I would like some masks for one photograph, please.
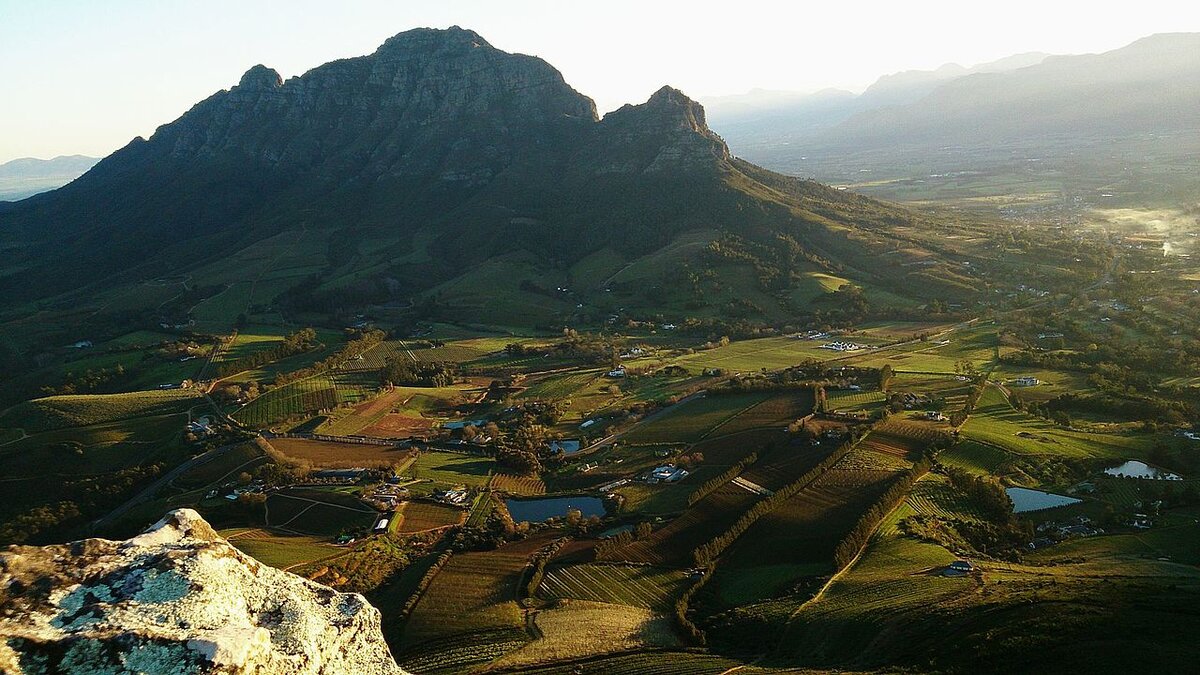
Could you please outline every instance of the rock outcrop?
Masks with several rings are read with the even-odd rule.
[[[0,672],[25,675],[56,673],[137,673],[182,675],[186,673],[388,675],[403,673],[392,658],[380,632],[380,613],[357,594],[345,594],[266,566],[238,552],[191,509],[174,510],[146,532],[125,542],[93,539],[45,547],[11,547],[0,554]]]

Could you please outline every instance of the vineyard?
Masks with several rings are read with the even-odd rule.
[[[400,656],[402,663],[407,652],[430,640],[492,630],[521,628],[525,623],[516,601],[518,585],[530,558],[537,550],[551,541],[555,533],[550,533],[503,546],[492,551],[455,554],[435,577],[413,611],[405,627]]]
[[[826,393],[826,409],[835,411],[868,410],[876,408],[886,401],[886,395],[881,391],[865,391],[833,390]]]
[[[283,421],[313,414],[323,410],[331,410],[339,404],[339,397],[336,384],[332,377],[319,375],[294,382],[268,391],[235,412],[231,416],[240,423],[255,428],[263,428]]]
[[[637,565],[605,564],[582,564],[564,567],[554,567],[546,571],[538,596],[547,599],[567,598],[632,606],[663,612],[670,609],[675,598],[687,582],[683,573],[676,570]]]
[[[691,507],[682,515],[655,531],[648,538],[636,541],[612,551],[605,551],[600,557],[607,560],[674,566],[684,566],[692,564],[692,550],[728,529],[740,515],[762,497],[732,484],[727,484],[714,491]]]
[[[399,533],[413,533],[462,523],[466,516],[466,511],[460,508],[422,501],[411,501],[403,504],[393,516],[392,531]]]
[[[147,391],[116,394],[74,395],[51,396],[32,400],[12,407],[0,414],[0,427],[11,428],[21,428],[30,434],[42,431],[112,422],[131,418],[182,413],[190,407],[203,402],[198,391],[193,388],[161,391]]]
[[[525,645],[529,638],[523,627],[511,627],[466,633],[426,642],[413,649],[396,654],[397,663],[408,672],[423,675],[449,675],[462,672],[470,667],[490,662]]]
[[[813,413],[814,399],[811,388],[805,387],[798,390],[775,394],[768,398],[757,403],[716,427],[708,434],[713,436],[760,428],[782,428],[794,421]]]
[[[661,443],[698,441],[727,421],[751,407],[765,400],[770,395],[762,392],[719,395],[710,395],[687,402],[668,411],[660,417],[640,425],[626,435],[626,440],[632,443]]]
[[[620,655],[602,659],[589,660],[585,662],[535,668],[523,668],[518,671],[528,675],[719,675],[744,666],[744,662],[703,653],[660,651],[654,652]]]
[[[491,484],[494,489],[521,496],[531,496],[546,494],[546,486],[543,480],[537,477],[518,476],[506,473],[499,473],[494,475]]]
[[[948,480],[936,473],[929,473],[920,479],[914,486],[907,500],[908,505],[918,514],[937,517],[948,520],[980,521],[985,519],[977,508],[963,495],[955,490]]]
[[[296,438],[273,437],[268,440],[269,444],[287,457],[309,463],[314,467],[327,468],[383,467],[393,466],[405,461],[413,451],[388,445],[365,444]]]
[[[668,617],[656,614],[643,608],[577,600],[557,602],[548,608],[537,611],[534,617],[539,637],[498,659],[490,668],[507,668],[553,662],[558,662],[616,652],[622,652],[649,647],[678,646],[679,642]]]

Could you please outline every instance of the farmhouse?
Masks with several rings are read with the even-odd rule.
[[[597,421],[596,419],[589,419],[580,424],[580,429],[585,429],[590,427],[594,425]]]
[[[686,477],[689,473],[688,471],[672,464],[657,467],[650,473],[647,479],[647,483],[670,482],[676,482]]]
[[[623,365],[606,372],[606,376],[612,378],[622,378],[626,377],[626,371]]]
[[[77,349],[84,349],[93,347],[93,342],[89,340],[80,340],[70,345],[70,348]]]
[[[381,533],[386,532],[389,522],[389,518],[385,517],[379,520],[375,525],[372,531],[376,533]]]
[[[1037,377],[1028,377],[1021,377],[1010,381],[1010,384],[1014,386],[1023,387],[1035,386],[1041,383]]]
[[[967,576],[975,569],[972,563],[966,560],[958,560],[951,563],[944,568],[942,572],[942,576],[955,577]]]

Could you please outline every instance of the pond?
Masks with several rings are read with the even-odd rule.
[[[1013,503],[1015,513],[1024,513],[1079,503],[1083,500],[1032,489],[1017,487],[1008,487],[1005,491]]]
[[[1140,461],[1130,460],[1116,467],[1106,469],[1105,473],[1111,476],[1120,477],[1139,478],[1161,480],[1183,480],[1181,476],[1157,468]]]
[[[526,499],[507,499],[505,503],[514,522],[541,522],[553,517],[565,516],[570,509],[578,509],[584,517],[605,516],[605,509],[603,500],[596,497],[584,496],[566,496],[564,497],[549,497]]]

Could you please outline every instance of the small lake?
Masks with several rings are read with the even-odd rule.
[[[1140,461],[1130,460],[1116,467],[1106,469],[1105,473],[1111,476],[1161,480],[1182,480],[1181,476],[1157,468]]]
[[[1010,487],[1005,489],[1006,493],[1013,503],[1015,513],[1031,512],[1079,503],[1083,500],[1037,490],[1019,487]]]
[[[600,498],[587,496],[567,496],[524,499],[507,499],[505,503],[514,522],[541,522],[553,517],[565,516],[569,510],[574,509],[579,510],[585,518],[595,515],[600,517],[605,515],[604,501]]]

